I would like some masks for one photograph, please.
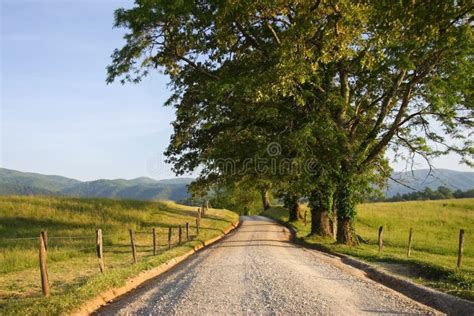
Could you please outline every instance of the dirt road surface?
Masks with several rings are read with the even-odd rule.
[[[144,286],[100,309],[96,315],[163,315],[176,314],[180,315],[199,314],[269,314],[354,315],[377,314],[389,315],[410,314],[433,314],[433,310],[414,301],[365,277],[361,271],[343,264],[330,256],[317,251],[302,248],[289,242],[289,234],[286,228],[264,217],[242,217],[242,226],[220,242],[198,253],[172,270],[149,282]]]

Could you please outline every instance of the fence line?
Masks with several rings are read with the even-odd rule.
[[[72,239],[93,239],[96,237],[94,236],[81,235],[77,236],[49,236],[45,239],[49,240]],[[4,242],[30,240],[38,241],[38,237],[16,237],[14,238],[0,238],[0,243]],[[107,234],[103,234],[102,237],[108,237],[123,236],[121,235],[126,236],[126,233],[123,233],[119,232],[117,233]],[[150,234],[151,230],[150,232],[137,232],[136,230],[135,234],[143,234],[145,235]]]
[[[120,235],[125,237],[125,233],[104,234],[101,228],[96,229],[95,235],[88,236],[84,235],[76,236],[54,236],[48,237],[47,231],[41,232],[40,237],[40,245],[39,260],[41,276],[42,293],[46,298],[51,293],[48,275],[47,266],[48,240],[73,239],[95,239],[94,246],[84,248],[59,251],[54,248],[48,250],[53,250],[52,255],[92,250],[95,250],[99,265],[99,269],[102,274],[106,271],[104,256],[107,253],[106,248],[111,247],[120,247],[129,246],[133,264],[137,263],[139,259],[138,252],[139,249],[150,248],[144,252],[151,252],[153,256],[180,245],[187,241],[193,240],[190,236],[190,225],[187,221],[184,225],[168,225],[167,243],[160,244],[161,237],[166,238],[166,228],[161,229],[157,228],[151,228],[149,232],[141,231],[135,231],[131,227],[129,230],[129,244],[103,245],[103,238]],[[148,244],[137,243],[136,238],[137,233],[139,235],[148,235],[150,243]],[[201,227],[200,222],[203,211],[197,214],[195,227],[197,236]],[[33,240],[38,238],[30,237],[23,237],[18,240]],[[157,234],[160,229],[163,234]],[[175,233],[175,238],[173,238],[173,230]]]
[[[456,269],[460,269],[462,264],[462,260],[464,248],[464,236],[465,230],[461,228],[459,231],[459,239],[457,251],[457,256]],[[383,244],[384,246],[383,233],[384,228],[383,226],[379,226],[378,231],[378,238],[377,242],[378,248],[378,252],[381,253],[383,252]],[[413,228],[410,228],[409,231],[407,247],[407,251],[406,253],[407,257],[411,257],[413,238]]]
[[[81,235],[79,236],[48,236],[48,239],[91,239],[95,237],[93,236],[91,236]]]
[[[47,297],[51,295],[51,285],[49,281],[47,262],[47,254],[58,255],[69,253],[76,253],[95,250],[99,269],[102,274],[106,272],[106,262],[104,254],[108,253],[107,248],[130,247],[130,252],[132,256],[133,264],[138,262],[139,258],[138,253],[142,252],[150,253],[155,256],[175,247],[180,246],[198,236],[201,229],[201,218],[205,216],[205,212],[204,207],[196,213],[195,230],[196,233],[193,238],[190,234],[191,228],[189,222],[161,227],[152,227],[147,231],[136,231],[133,229],[128,229],[129,242],[126,242],[126,232],[118,233],[104,234],[102,229],[99,228],[95,230],[94,234],[89,235],[67,236],[49,236],[47,231],[40,232],[39,237],[28,237],[6,238],[0,239],[0,243],[3,242],[28,241],[39,240],[39,264],[41,275],[41,288],[44,296]],[[57,247],[48,246],[48,241],[52,240],[91,240],[91,246],[77,249],[58,250]],[[124,243],[103,244],[103,239],[119,236],[124,237]],[[149,243],[144,244],[142,239],[136,240],[136,235],[145,236],[149,236]],[[124,266],[129,264],[124,263]],[[116,267],[118,265],[112,264]]]
[[[37,237],[20,237],[18,238],[4,238],[0,239],[0,242],[7,241],[13,241],[30,240],[37,240]]]

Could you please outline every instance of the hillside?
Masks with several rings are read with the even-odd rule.
[[[420,191],[427,187],[432,189],[436,189],[440,186],[448,187],[454,191],[459,189],[463,191],[474,188],[474,172],[463,172],[444,169],[440,169],[432,170],[430,175],[428,169],[422,169],[406,172],[394,172],[392,177],[403,184],[407,185],[415,190],[409,188],[392,180],[389,180],[385,195],[391,197],[397,194],[403,194],[415,191]]]
[[[84,182],[77,180],[59,176],[23,172],[2,168],[0,168],[0,195],[50,195],[84,197],[91,197],[112,198],[142,200],[167,200],[180,201],[186,199],[190,196],[187,190],[187,186],[193,179],[189,178],[185,178],[158,180],[142,177],[128,180],[124,179],[85,181]]]
[[[27,187],[32,189],[30,190],[39,190],[46,191],[57,192],[66,187],[68,187],[81,182],[80,181],[60,176],[52,175],[45,175],[34,173],[27,172],[23,172],[2,168],[0,168],[0,187],[4,187],[6,185],[11,186],[12,188],[16,186],[18,189],[22,187]]]

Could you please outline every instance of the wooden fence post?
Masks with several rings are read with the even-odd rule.
[[[197,217],[196,219],[196,236],[200,235],[199,234],[199,221]]]
[[[181,225],[179,225],[178,238],[178,244],[181,244],[182,242],[182,229]]]
[[[407,257],[410,257],[411,253],[412,242],[413,230],[414,229],[410,228],[409,233],[408,245],[407,250]]]
[[[97,255],[99,260],[99,264],[100,272],[104,274],[105,268],[103,257],[103,245],[102,230],[100,229],[96,229],[96,245]]]
[[[41,232],[39,238],[39,255],[41,279],[42,291],[44,296],[47,297],[50,295],[50,288],[49,281],[46,264],[46,254],[47,256],[46,250],[45,237],[44,239],[45,233],[46,232]]]
[[[380,226],[378,232],[378,251],[381,252],[383,247],[383,235],[382,237],[383,231],[383,226]]]
[[[47,251],[48,247],[48,233],[49,232],[46,231],[42,232],[43,236],[43,238],[45,246],[45,250]]]
[[[133,230],[134,229],[129,229],[130,236],[131,248],[132,255],[133,259],[133,263],[136,263],[137,261],[136,253],[135,238],[135,234]]]
[[[157,250],[156,229],[154,228],[152,229],[153,245],[153,255],[155,256],[157,254]]]
[[[458,270],[461,266],[462,262],[463,251],[464,235],[464,229],[460,229],[459,236],[459,242],[458,255],[457,266]]]
[[[172,228],[173,227],[169,226],[168,233],[168,249],[171,249],[171,242],[172,232]]]
[[[204,205],[203,203],[203,208],[205,208],[205,213],[207,213],[209,208],[209,200],[205,200]]]
[[[189,224],[187,221],[186,226],[186,241],[189,241]]]
[[[201,209],[201,213],[203,214],[200,214],[204,217],[206,214],[207,210],[205,206],[205,202],[203,202]]]

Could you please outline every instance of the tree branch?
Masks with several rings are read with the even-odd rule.
[[[267,55],[267,53],[266,51],[256,39],[244,29],[244,28],[238,21],[234,21],[234,22],[238,29],[251,44],[253,44],[254,47],[262,52],[266,55]]]
[[[402,82],[406,75],[407,71],[403,68],[393,82],[392,87],[387,91],[385,99],[382,104],[378,117],[373,127],[359,147],[358,151],[359,153],[363,152],[366,148],[377,136],[380,131],[380,129],[385,118],[390,109],[393,102],[393,99],[397,93],[400,86]],[[374,102],[378,100],[377,98]]]
[[[343,100],[343,105],[341,110],[339,114],[338,120],[342,123],[344,119],[346,112],[348,105],[349,107],[350,93],[350,89],[348,79],[348,75],[342,63],[339,63],[338,66],[339,70],[340,90],[341,96]]]
[[[279,45],[281,45],[281,42],[276,32],[272,26],[267,22],[266,21],[266,25],[269,29],[273,35],[273,36],[278,44]]]
[[[398,129],[398,126],[408,106],[413,86],[417,81],[413,81],[408,83],[405,89],[405,91],[402,99],[402,103],[400,107],[396,117],[389,130],[385,134],[380,141],[372,150],[367,157],[361,165],[368,164],[377,157],[380,152],[388,143]]]
[[[215,79],[216,80],[221,80],[221,78],[205,69],[206,68],[201,67],[189,59],[187,57],[183,56],[176,55],[177,58],[185,62],[197,70],[211,78]]]

